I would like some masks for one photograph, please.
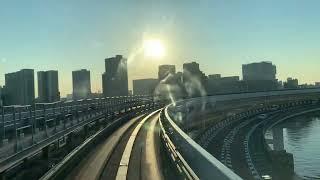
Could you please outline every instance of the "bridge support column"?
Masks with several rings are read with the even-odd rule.
[[[87,137],[89,133],[89,129],[88,125],[85,125],[84,127],[84,131],[85,137]]]
[[[66,145],[67,149],[71,151],[74,147],[74,134],[71,132],[67,137],[66,141]]]
[[[280,151],[284,150],[284,146],[283,133],[283,129],[280,127],[275,127],[272,129],[273,135],[273,146],[275,151]]]
[[[47,146],[43,148],[42,151],[42,158],[44,159],[48,159],[49,157],[49,146]]]
[[[0,174],[0,180],[7,180],[5,172],[4,172]]]

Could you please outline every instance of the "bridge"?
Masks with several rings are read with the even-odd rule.
[[[279,178],[287,175],[275,171],[272,167],[282,164],[276,161],[283,148],[280,131],[275,131],[272,140],[266,136],[276,124],[302,114],[320,110],[320,105],[319,101],[320,89],[293,90],[220,95],[187,99],[165,105],[163,102],[155,101],[150,96],[137,96],[115,97],[43,104],[37,104],[33,106],[11,106],[2,108],[1,124],[0,173],[2,179],[130,179],[260,179],[270,177]],[[284,155],[290,159],[290,153]]]

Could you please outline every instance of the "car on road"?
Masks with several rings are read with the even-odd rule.
[[[256,117],[259,119],[265,119],[269,116],[266,114],[261,114]]]

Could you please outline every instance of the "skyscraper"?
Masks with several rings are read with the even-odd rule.
[[[2,89],[3,89],[1,85],[0,87],[0,107],[4,106],[3,105],[3,93]]]
[[[276,78],[276,66],[271,63],[273,62],[260,62],[256,63],[246,64],[242,65],[243,82],[243,87],[248,91],[254,91],[252,92],[259,91],[263,91],[274,90],[278,88],[278,81]]]
[[[158,77],[159,81],[163,80],[170,74],[174,75],[176,72],[175,65],[160,65],[159,68],[158,73]]]
[[[184,63],[183,66],[183,83],[189,96],[194,97],[198,96],[202,96],[206,95],[207,78],[206,77],[204,73],[200,70],[199,65],[199,64],[195,62],[190,62],[192,63]]]
[[[37,72],[38,82],[38,91],[39,101],[42,102],[48,103],[51,102],[55,102],[60,100],[60,96],[58,82],[58,71],[54,71],[52,70],[50,71],[41,71]]]
[[[276,66],[274,65],[270,62],[259,62],[255,63],[247,64],[242,65],[243,80],[276,80]]]
[[[74,71],[72,72],[73,86],[73,99],[83,99],[88,98],[91,93],[91,84],[90,75],[90,71],[85,69],[81,69],[81,70]]]
[[[291,89],[295,89],[299,87],[299,83],[298,79],[296,79],[289,77],[285,83],[284,81],[284,88]]]
[[[34,83],[34,70],[32,69],[23,69],[21,70],[16,72],[5,74],[5,102],[3,102],[7,105],[29,105],[33,103],[35,98]]]
[[[105,73],[103,73],[102,78],[102,82],[103,92],[104,96],[127,96],[128,94],[128,80],[127,63],[127,59],[126,59],[121,55],[115,55],[117,56],[105,59]]]

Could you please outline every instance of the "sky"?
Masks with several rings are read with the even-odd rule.
[[[277,79],[284,80],[288,77],[298,78],[301,83],[313,83],[320,80],[319,64],[320,48],[320,10],[320,1],[316,0],[241,0],[103,0],[30,0],[26,1],[16,0],[0,0],[0,85],[4,85],[4,74],[26,68],[33,68],[35,72],[43,70],[58,70],[60,91],[63,96],[72,92],[72,71],[85,68],[91,71],[92,91],[97,92],[101,91],[101,76],[104,71],[104,59],[110,57],[121,54],[128,58],[129,87],[132,88],[132,79],[151,78],[156,78],[158,65],[163,64],[175,64],[179,72],[184,62],[197,61],[200,65],[201,70],[208,74],[214,74],[218,73],[224,76],[237,75],[241,77],[241,65],[246,63],[262,61],[272,61],[277,67]],[[160,59],[145,57],[140,51],[143,41],[150,38],[160,39],[165,46],[166,56]]]

